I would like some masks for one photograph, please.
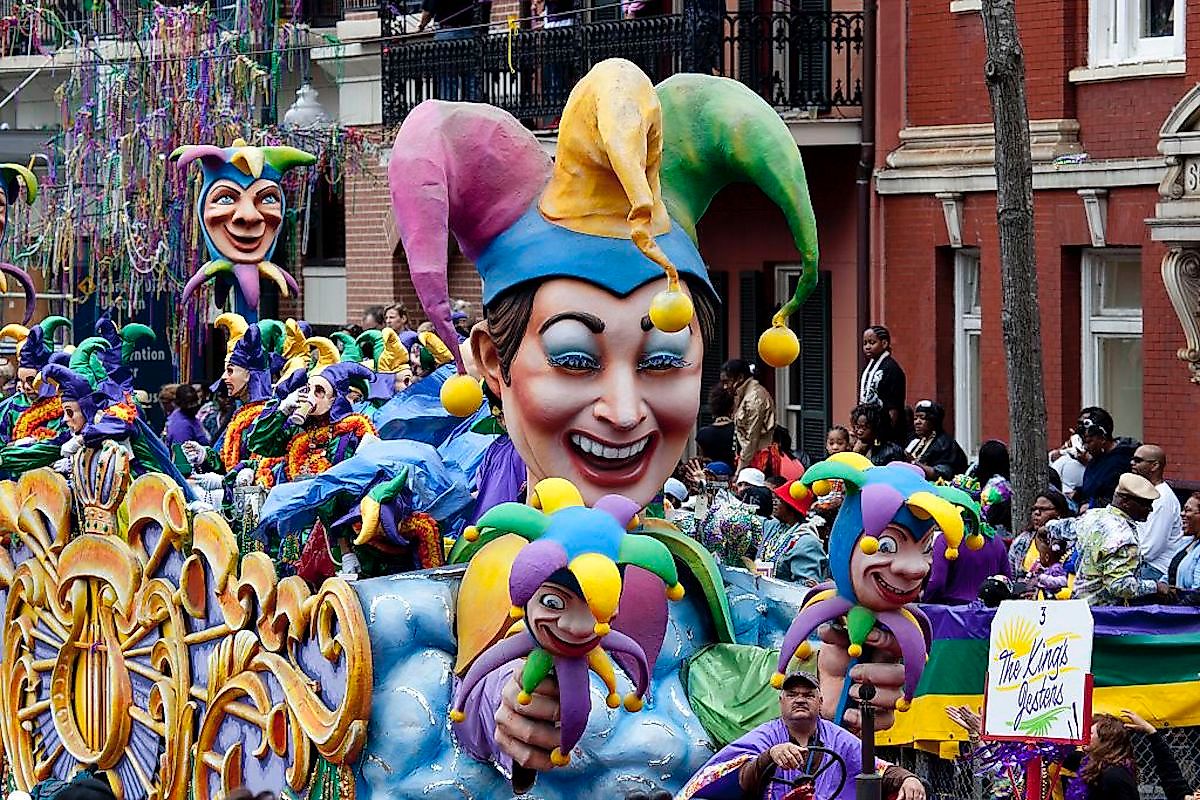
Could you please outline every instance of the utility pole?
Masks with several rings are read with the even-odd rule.
[[[1035,251],[1032,167],[1023,52],[1016,17],[1015,0],[982,0],[982,13],[987,51],[985,75],[994,119],[996,190],[1002,293],[1002,329],[1006,355],[1011,461],[1011,480],[1013,488],[1012,520],[1026,520],[1036,494],[1046,486],[1047,464],[1047,418],[1044,390],[1042,346]]]

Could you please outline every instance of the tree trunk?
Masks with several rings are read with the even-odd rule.
[[[1023,53],[1019,36],[1014,0],[981,0],[987,51],[985,74],[994,119],[998,225],[1002,291],[1002,326],[1006,357],[1010,432],[1011,480],[1013,489],[1012,516],[1014,530],[1023,529],[1036,495],[1047,486],[1047,419],[1045,402],[1037,270],[1035,255],[1032,168]]]

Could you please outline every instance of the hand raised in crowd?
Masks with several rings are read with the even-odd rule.
[[[925,800],[926,796],[925,786],[918,777],[913,776],[905,779],[902,783],[896,796],[897,800]]]
[[[899,644],[890,632],[877,628],[867,636],[864,654],[849,675],[852,685],[850,691],[851,698],[857,700],[859,685],[868,681],[875,687],[876,693],[871,703],[876,709],[875,725],[877,731],[890,728],[894,722],[895,706],[903,694],[904,666],[898,663],[901,655]],[[821,685],[822,716],[832,721],[847,673],[850,658],[847,652],[849,638],[845,628],[826,624],[818,632],[823,644],[818,659],[818,673]],[[861,714],[857,708],[847,708],[841,726],[855,733],[861,731]]]
[[[551,751],[561,743],[561,734],[555,723],[559,720],[559,694],[556,679],[547,677],[533,692],[531,702],[524,706],[516,701],[521,688],[516,677],[520,675],[523,661],[517,663],[512,675],[502,691],[500,705],[495,714],[495,740],[500,749],[511,757],[515,764],[541,772],[554,768],[550,758]]]
[[[804,768],[808,752],[807,749],[792,742],[785,742],[771,747],[768,752],[774,764],[781,769],[790,770],[798,770]]]
[[[964,728],[972,739],[980,737],[982,729],[982,723],[981,716],[968,706],[953,706],[947,708],[946,712],[949,719],[953,722]]]
[[[1133,711],[1128,709],[1123,709],[1120,713],[1120,717],[1123,724],[1127,729],[1143,733],[1148,735],[1156,733],[1157,729],[1151,724]]]
[[[699,458],[693,458],[685,463],[683,472],[685,481],[690,492],[696,492],[706,482],[704,469]]]

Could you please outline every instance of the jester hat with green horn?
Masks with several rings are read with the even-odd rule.
[[[744,180],[760,186],[784,211],[803,259],[804,272],[795,297],[776,317],[779,326],[815,286],[817,271],[816,229],[800,154],[784,122],[770,106],[739,82],[702,75],[678,75],[655,87],[635,64],[618,58],[597,64],[574,88],[564,111],[553,165],[535,137],[507,112],[484,104],[425,101],[409,114],[397,135],[389,167],[393,211],[417,295],[441,339],[452,348],[460,373],[465,372],[451,318],[447,273],[448,236],[453,233],[465,255],[474,262],[482,278],[484,307],[508,292],[529,283],[556,277],[578,278],[622,297],[666,275],[665,292],[656,297],[650,315],[656,326],[655,309],[661,297],[677,292],[679,275],[690,279],[690,289],[716,297],[695,241],[695,226],[715,195],[724,186]]]

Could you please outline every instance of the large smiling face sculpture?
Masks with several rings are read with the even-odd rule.
[[[236,288],[235,310],[251,321],[257,319],[255,311],[260,297],[260,275],[274,282],[285,297],[299,291],[292,277],[270,261],[285,215],[285,198],[280,182],[285,172],[294,167],[315,164],[316,157],[298,149],[285,146],[250,146],[238,138],[228,149],[207,145],[182,146],[170,155],[184,167],[198,159],[203,170],[203,184],[196,207],[210,259],[188,282],[183,295],[185,302],[205,280],[216,279],[217,289],[216,304],[223,305],[230,288]]]

